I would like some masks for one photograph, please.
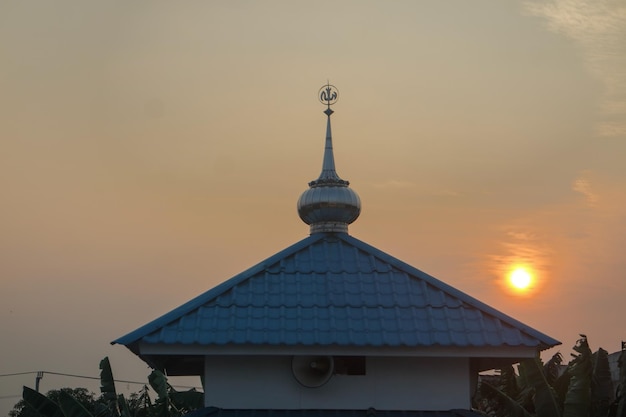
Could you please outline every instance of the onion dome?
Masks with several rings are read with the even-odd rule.
[[[347,233],[349,225],[357,219],[361,210],[361,203],[358,194],[349,187],[349,182],[340,178],[335,169],[330,118],[334,111],[329,107],[336,102],[338,93],[334,86],[328,84],[320,90],[319,100],[328,107],[324,112],[327,116],[327,126],[322,171],[318,179],[309,182],[309,188],[300,197],[297,205],[299,217],[310,226],[310,234],[325,232],[340,232]]]

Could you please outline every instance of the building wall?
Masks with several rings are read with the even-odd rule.
[[[470,409],[470,367],[468,358],[378,357],[368,357],[366,361],[366,375],[335,375],[323,386],[316,388],[308,388],[299,384],[291,373],[291,356],[259,356],[253,357],[231,356],[223,357],[207,356],[205,362],[205,405],[231,409],[363,409],[374,408],[383,410],[446,410],[458,408]]]

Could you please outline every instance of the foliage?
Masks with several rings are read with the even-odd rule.
[[[591,407],[591,415],[608,415],[610,411],[610,406],[614,399],[613,386],[609,364],[608,356],[608,352],[601,348],[592,355],[593,376],[591,382],[591,396],[592,400]]]
[[[152,401],[149,395],[149,387],[145,384],[138,393],[133,393],[130,395],[128,400],[125,400],[126,406],[129,410],[134,410],[133,417],[149,417],[150,413],[149,412],[153,407]]]
[[[489,415],[497,416],[520,417],[532,417],[532,414],[514,398],[510,396],[505,392],[499,389],[488,382],[482,381],[479,387],[479,395],[482,399],[477,402],[477,408]]]
[[[555,390],[549,385],[544,371],[544,367],[539,357],[521,362],[519,368],[520,375],[524,374],[525,378],[526,392],[530,394],[534,408],[537,417],[555,417],[560,416],[562,411]]]
[[[193,410],[203,407],[203,394],[193,389],[188,391],[180,392],[175,390],[167,383],[167,379],[163,373],[155,369],[148,378],[151,386],[157,394],[157,399],[154,405],[156,412],[155,417],[162,417],[181,416]]]
[[[9,417],[178,417],[203,406],[203,393],[192,389],[188,391],[177,391],[167,382],[167,378],[161,371],[153,371],[148,378],[150,384],[158,398],[153,402],[150,397],[148,385],[144,386],[138,393],[131,394],[127,400],[122,394],[117,394],[112,371],[108,358],[104,358],[100,363],[101,395],[98,397],[84,388],[53,390],[44,395],[26,387],[23,390],[23,399],[9,412]]]
[[[560,352],[555,353],[543,367],[543,371],[545,375],[547,381],[550,385],[554,385],[559,377],[559,369],[563,361],[563,358]]]
[[[23,393],[23,398],[27,406],[31,409],[35,411],[35,415],[43,414],[52,417],[61,417],[63,413],[57,403],[33,390],[24,386]]]
[[[19,401],[9,413],[9,417],[29,417],[54,416],[63,417],[63,414],[58,405],[62,394],[67,394],[75,399],[87,410],[91,412],[95,411],[99,404],[96,395],[84,388],[64,388],[57,390],[51,390],[45,395],[39,393],[29,388],[24,387],[23,392],[23,399]]]
[[[543,365],[539,358],[523,360],[518,367],[518,375],[511,376],[511,368],[502,369],[499,376],[481,379],[474,403],[476,409],[494,417],[626,417],[626,355],[623,350],[620,359],[620,384],[615,401],[613,401],[613,390],[608,360],[608,354],[603,348],[592,354],[586,336],[582,334],[573,349],[572,359],[564,370],[562,366],[563,358],[559,352]]]
[[[84,417],[92,415],[79,401],[66,392],[62,392],[59,398],[59,405],[63,415],[66,417]]]
[[[620,370],[620,374],[619,385],[617,389],[616,401],[614,402],[616,408],[615,417],[626,417],[626,350],[623,345],[621,353],[618,360],[618,365]]]
[[[101,385],[100,387],[101,393],[101,399],[104,403],[104,409],[107,411],[101,410],[98,414],[105,415],[107,414],[115,416],[120,416],[121,414],[118,398],[115,387],[112,371],[108,357],[104,357],[99,364]]]
[[[154,370],[149,376],[148,379],[151,386],[157,394],[157,399],[154,406],[155,408],[155,417],[167,417],[169,414],[170,403],[168,386],[166,377],[159,371]]]
[[[568,368],[570,379],[569,388],[565,397],[563,417],[589,417],[591,402],[591,379],[592,375],[591,352],[585,335],[581,335],[581,337],[573,348],[578,354],[572,354],[573,360],[569,363]]]

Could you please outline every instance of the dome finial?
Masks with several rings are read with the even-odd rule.
[[[331,114],[332,116],[333,110],[329,108],[331,105],[336,103],[338,99],[338,91],[336,87],[329,84],[329,81],[327,81],[327,85],[323,86],[319,91],[319,99],[323,104],[327,105],[327,110],[323,111],[329,118]]]
[[[348,224],[352,223],[359,216],[361,208],[360,200],[356,192],[349,188],[349,182],[340,178],[336,172],[334,158],[330,117],[335,112],[329,107],[338,101],[338,89],[328,83],[319,90],[318,99],[328,107],[324,112],[327,116],[327,128],[322,171],[318,179],[310,182],[309,187],[301,196],[298,202],[298,212],[302,220],[311,226],[311,234],[321,232],[342,232],[347,233]]]

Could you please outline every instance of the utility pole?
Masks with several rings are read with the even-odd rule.
[[[44,375],[44,372],[42,371],[38,371],[37,374],[35,384],[35,388],[36,392],[39,392],[39,388],[40,382]]]

